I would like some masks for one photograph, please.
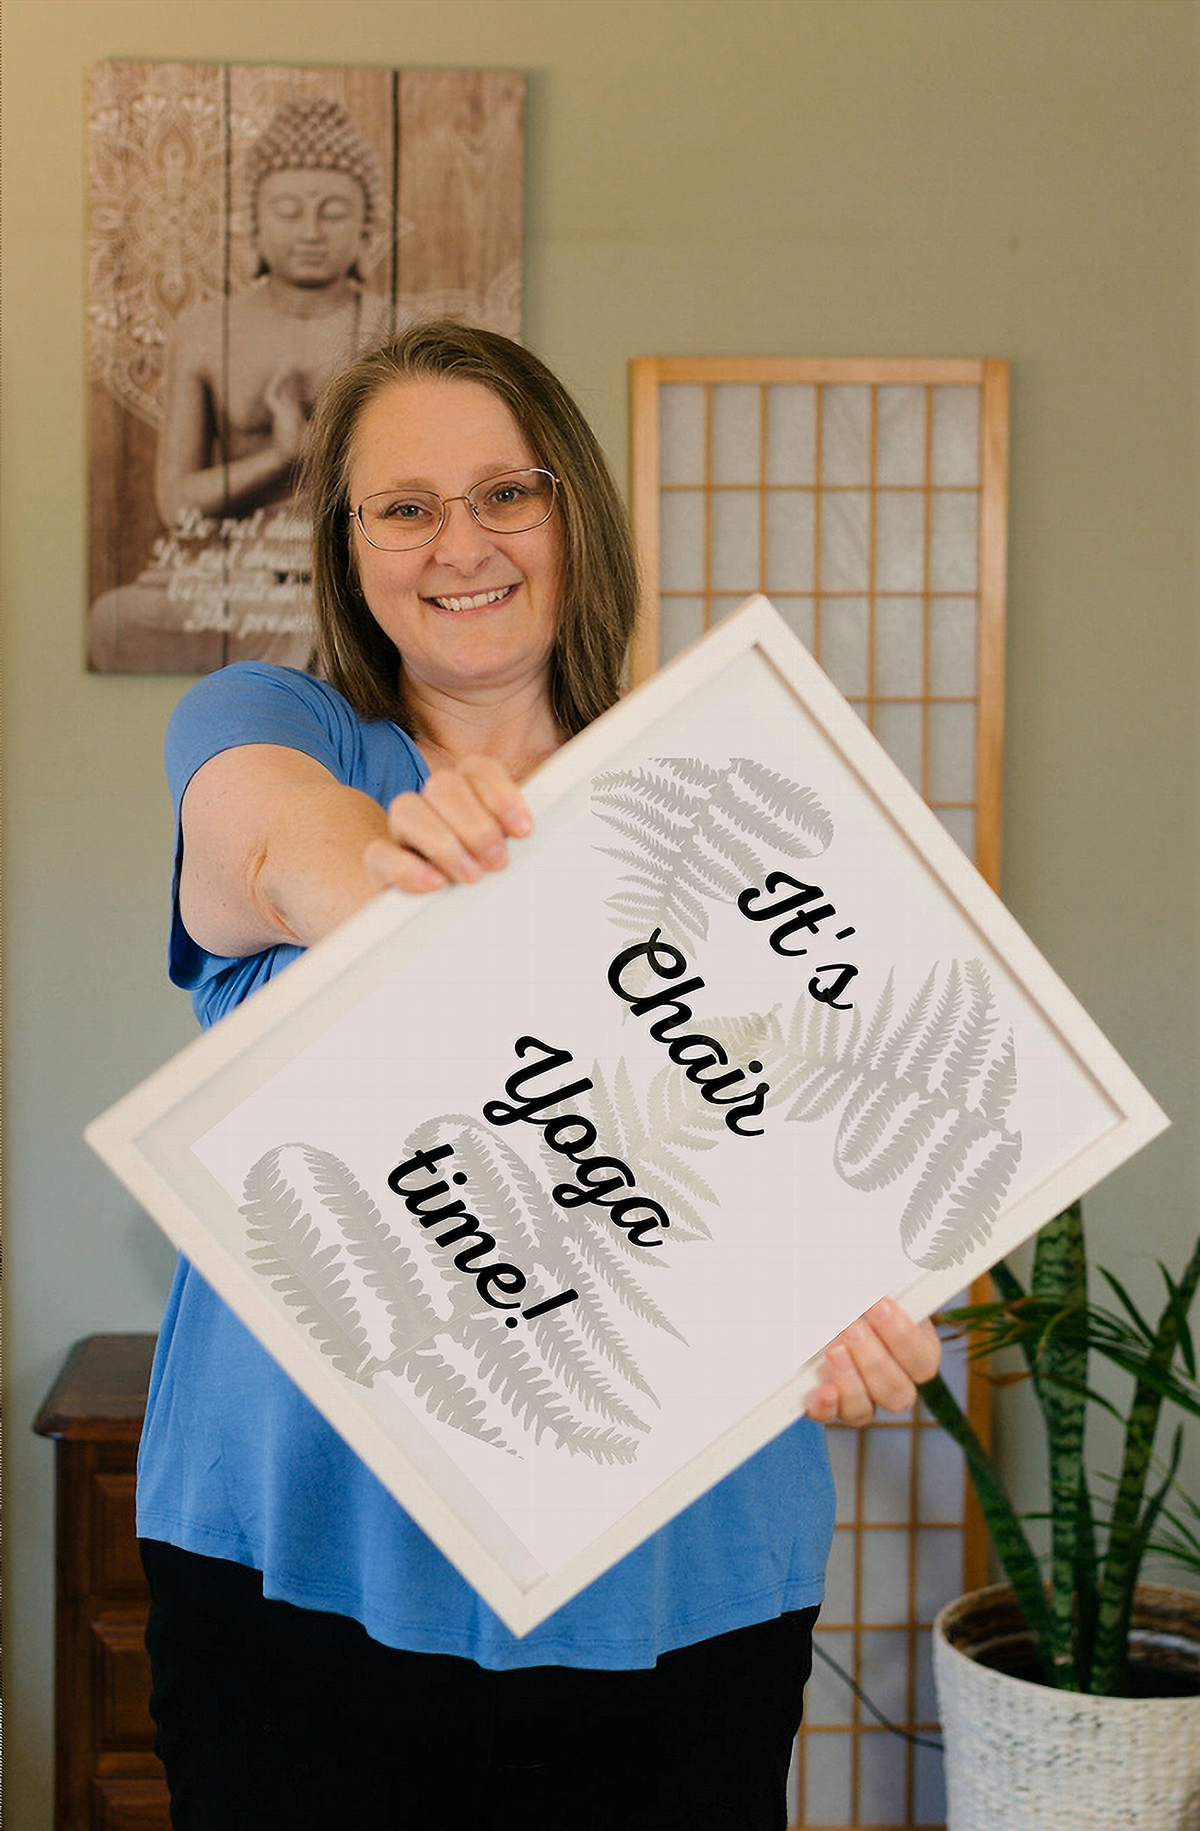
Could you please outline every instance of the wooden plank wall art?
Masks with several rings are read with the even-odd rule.
[[[517,336],[520,329],[524,79],[517,74],[107,62],[91,67],[89,96],[89,667],[100,672],[205,673],[236,659],[259,658],[303,667],[309,658],[308,530],[293,497],[307,419],[323,383],[357,349],[421,316],[443,315]]]

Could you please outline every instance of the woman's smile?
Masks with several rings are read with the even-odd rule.
[[[427,600],[442,610],[457,613],[485,610],[503,601],[507,602],[518,588],[518,581],[514,583],[471,596],[436,596]]]

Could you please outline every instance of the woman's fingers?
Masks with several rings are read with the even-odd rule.
[[[824,1383],[810,1396],[807,1415],[823,1423],[838,1422],[857,1427],[870,1423],[874,1416],[875,1406],[848,1348],[840,1341],[828,1347],[825,1357]]]
[[[821,1422],[839,1421],[856,1427],[870,1423],[877,1406],[892,1412],[904,1411],[916,1403],[916,1386],[932,1377],[941,1362],[941,1343],[931,1322],[914,1323],[892,1299],[886,1297],[840,1335],[826,1352],[823,1384],[810,1396],[807,1413]]]
[[[363,860],[370,875],[381,887],[393,885],[412,892],[426,892],[450,883],[477,882],[486,872],[502,869],[508,862],[507,839],[526,836],[533,827],[528,807],[508,772],[492,758],[468,758],[455,768],[433,772],[421,792],[396,796],[387,811],[390,842],[378,841],[369,846]]]
[[[890,1298],[884,1298],[873,1306],[866,1318],[875,1334],[911,1383],[920,1384],[933,1377],[941,1364],[942,1344],[932,1321],[913,1322],[900,1305]],[[905,1406],[914,1402],[911,1396],[905,1400]]]

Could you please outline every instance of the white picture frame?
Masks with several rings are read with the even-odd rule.
[[[558,752],[526,785],[536,824],[507,871],[430,898],[383,894],[90,1125],[88,1143],[515,1634],[527,1633],[801,1414],[827,1340],[885,1291],[917,1317],[929,1314],[1166,1127],[1160,1109],[767,601],[758,596]],[[341,1321],[315,1333],[295,1257],[296,1215],[337,1271]],[[479,1379],[469,1427],[451,1405],[431,1415],[411,1373],[418,1350]]]

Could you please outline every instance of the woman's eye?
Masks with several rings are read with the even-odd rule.
[[[383,522],[418,524],[435,516],[436,512],[430,503],[419,498],[396,497],[378,499],[369,505],[369,512],[377,520]]]
[[[511,508],[527,500],[531,493],[526,487],[519,483],[510,481],[493,487],[488,491],[484,501],[484,507],[492,507]]]

